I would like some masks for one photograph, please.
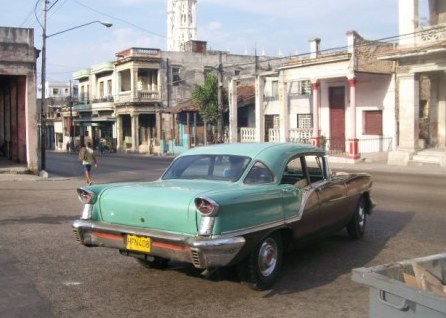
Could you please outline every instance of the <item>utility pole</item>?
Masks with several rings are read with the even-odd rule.
[[[40,149],[41,161],[41,170],[46,170],[46,125],[45,102],[45,85],[46,77],[45,79],[46,71],[46,24],[47,4],[47,0],[43,0],[43,10],[42,15],[43,13],[42,34],[42,55],[41,78],[41,102],[40,119],[41,123],[40,130],[40,143],[41,151]]]
[[[72,87],[72,82],[70,79],[70,98],[69,102],[70,112],[70,125],[69,129],[70,133],[69,132],[70,137],[70,141],[69,139],[70,145],[70,151],[73,152],[74,150],[74,127],[72,110],[73,106]]]
[[[218,93],[217,97],[218,101],[217,100],[218,106],[218,117],[217,122],[218,138],[218,142],[223,142],[223,103],[222,99],[223,79],[223,75],[222,58],[221,51],[219,51],[218,60]]]

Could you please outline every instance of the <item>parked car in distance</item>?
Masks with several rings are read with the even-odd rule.
[[[105,247],[117,249],[122,255],[135,257],[143,266],[157,268],[165,267],[170,260],[190,263],[207,273],[221,267],[235,265],[241,281],[254,290],[270,289],[276,281],[280,272],[284,250],[293,242],[303,242],[333,233],[346,227],[349,235],[355,239],[362,237],[366,226],[366,215],[371,213],[374,205],[371,196],[372,179],[370,175],[363,173],[331,173],[327,157],[321,149],[310,145],[290,143],[242,143],[205,146],[194,148],[175,158],[159,179],[151,182],[122,183],[94,185],[77,189],[79,198],[84,205],[81,217],[72,224],[77,241],[88,247]]]

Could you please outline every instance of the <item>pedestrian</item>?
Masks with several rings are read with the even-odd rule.
[[[79,152],[79,158],[82,162],[82,163],[84,170],[84,177],[87,184],[88,185],[92,185],[91,170],[91,169],[93,162],[96,169],[98,164],[93,150],[91,147],[91,143],[87,141],[87,145],[84,144],[81,148]]]
[[[99,149],[102,156],[104,152],[105,143],[105,140],[101,138],[99,141]]]

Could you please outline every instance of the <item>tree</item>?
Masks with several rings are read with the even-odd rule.
[[[205,77],[204,85],[194,84],[192,95],[192,99],[193,103],[199,107],[199,112],[201,116],[205,122],[214,123],[218,120],[218,79],[216,75],[208,73]]]
[[[203,85],[194,84],[194,87],[192,93],[192,99],[193,103],[199,107],[199,112],[204,121],[205,125],[208,123],[215,125],[217,123],[219,124],[217,137],[215,137],[214,141],[221,142],[222,140],[222,126],[221,124],[223,120],[223,105],[227,105],[228,101],[227,95],[225,90],[222,86],[221,89],[222,108],[220,111],[218,107],[219,83],[218,78],[215,74],[207,73]]]

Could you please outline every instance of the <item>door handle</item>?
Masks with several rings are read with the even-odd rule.
[[[291,193],[296,191],[296,189],[294,188],[289,187],[282,189],[282,192],[285,193]]]

